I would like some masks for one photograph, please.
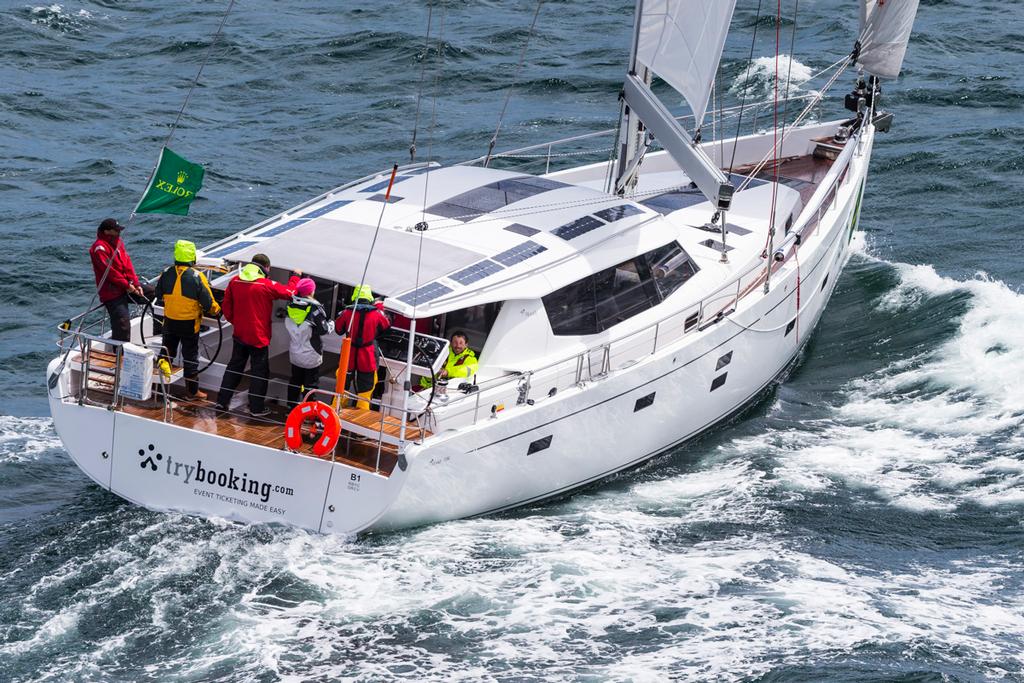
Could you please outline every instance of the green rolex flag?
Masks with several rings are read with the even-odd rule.
[[[164,146],[161,153],[160,159],[147,190],[135,209],[134,213],[165,213],[181,215],[187,215],[191,203],[195,198],[202,185],[204,170],[202,166],[190,162]]]

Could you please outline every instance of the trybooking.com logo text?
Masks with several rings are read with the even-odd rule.
[[[244,472],[240,475],[236,474],[234,468],[230,466],[227,472],[218,472],[210,468],[204,467],[201,460],[197,460],[194,465],[175,460],[170,456],[166,456],[165,474],[182,479],[185,484],[193,483],[204,483],[224,489],[261,496],[260,501],[264,503],[268,502],[272,493],[277,493],[291,497],[294,493],[292,488],[259,481],[250,477]]]

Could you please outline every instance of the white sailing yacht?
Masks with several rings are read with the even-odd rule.
[[[305,397],[324,428],[311,445],[296,436],[302,416],[281,407],[269,418],[250,418],[237,397],[226,413],[183,396],[179,368],[153,370],[160,339],[150,314],[134,319],[130,345],[112,341],[88,314],[61,327],[61,354],[48,365],[50,406],[57,431],[76,464],[99,485],[146,508],[253,522],[281,522],[324,532],[348,533],[399,528],[500,511],[557,496],[637,465],[719,424],[756,399],[791,363],[816,326],[850,253],[876,131],[887,129],[893,116],[880,110],[879,80],[899,75],[918,0],[864,0],[856,49],[834,65],[826,86],[796,102],[805,106],[795,122],[731,138],[718,126],[717,139],[696,142],[690,132],[701,129],[736,0],[640,0],[629,61],[612,159],[550,171],[559,149],[578,149],[596,136],[572,138],[450,166],[419,162],[349,182],[205,248],[199,261],[219,296],[233,275],[257,253],[269,254],[277,281],[296,268],[316,279],[316,297],[336,316],[361,282],[372,287],[394,318],[393,328],[377,340],[389,377],[379,385],[372,410],[359,410],[336,391],[335,371],[344,342],[329,334],[320,387]],[[436,380],[454,330],[464,331],[480,359],[476,376],[416,393],[422,377]],[[201,337],[208,357],[200,385],[216,392],[231,350],[231,323],[206,319]],[[858,68],[857,86],[845,99],[850,118],[807,124],[807,115],[846,69]],[[270,400],[283,402],[288,376],[288,342],[280,309],[270,349]],[[650,89],[654,74],[685,98],[693,119],[676,119]],[[540,150],[544,173],[530,174],[499,166]],[[768,103],[776,121],[781,102]]]

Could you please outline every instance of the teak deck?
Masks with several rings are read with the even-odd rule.
[[[398,460],[398,444],[402,421],[392,416],[384,416],[376,411],[345,408],[341,410],[342,434],[333,458],[350,465],[390,476]],[[254,418],[244,414],[227,413],[217,410],[210,401],[191,400],[180,395],[171,397],[173,408],[166,413],[171,424],[197,431],[284,451],[284,419],[287,415],[281,410],[266,418]],[[88,394],[95,400],[96,393],[102,395],[102,401],[109,403],[113,388],[113,354],[103,354],[110,356],[105,367],[91,368],[88,380]],[[126,413],[162,422],[165,416],[165,408],[162,395],[155,393],[152,400],[144,402],[121,399],[118,409]],[[427,430],[422,430],[413,424],[406,424],[405,440],[415,441],[432,434]],[[310,445],[304,444],[297,452],[313,457]],[[102,353],[93,351],[94,358]]]
[[[280,450],[285,450],[283,423],[278,421],[225,413],[217,410],[208,402],[174,398],[174,407],[170,414],[170,423],[193,430]],[[378,444],[376,440],[363,439],[346,430],[343,417],[342,437],[336,449],[334,458],[338,461],[370,471],[376,471]],[[126,413],[163,422],[164,409],[162,405],[149,406],[126,400],[120,409]],[[381,441],[380,447],[379,473],[390,476],[398,460],[397,446]],[[305,443],[298,452],[312,457],[311,447]],[[356,411],[379,417],[379,413],[371,411]],[[412,438],[413,429],[407,431],[407,438]],[[322,456],[330,461],[331,456]]]

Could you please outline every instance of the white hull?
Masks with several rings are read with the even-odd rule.
[[[798,325],[787,335],[785,326],[797,317],[796,291],[797,267],[792,260],[774,276],[768,296],[747,296],[733,314],[625,369],[508,414],[411,448],[406,483],[394,503],[372,528],[391,529],[501,511],[565,493],[641,463],[714,427],[756,399],[793,361],[816,326],[849,257],[855,209],[866,176],[872,141],[869,137],[854,160],[833,208],[823,218],[822,228],[800,248],[801,305]],[[551,447],[527,456],[531,442],[551,436]],[[636,411],[638,400],[654,393],[654,402]],[[725,383],[711,392],[712,381],[727,372]],[[732,352],[730,363],[716,370],[720,357]]]
[[[868,126],[850,160],[848,170],[817,229],[799,247],[799,262],[789,258],[772,277],[770,293],[764,295],[759,286],[719,321],[659,343],[654,329],[653,352],[617,365],[613,358],[608,372],[548,397],[543,375],[536,376],[533,386],[535,405],[516,405],[487,417],[493,397],[487,398],[479,420],[406,447],[404,463],[388,477],[344,464],[263,447],[64,398],[71,394],[71,370],[65,367],[49,398],[57,430],[73,460],[99,485],[132,502],[158,511],[173,511],[247,522],[280,522],[330,534],[406,527],[500,511],[562,494],[638,464],[718,424],[755,399],[793,361],[820,318],[845,263],[870,156],[874,130]],[[801,303],[797,310],[798,271]]]

